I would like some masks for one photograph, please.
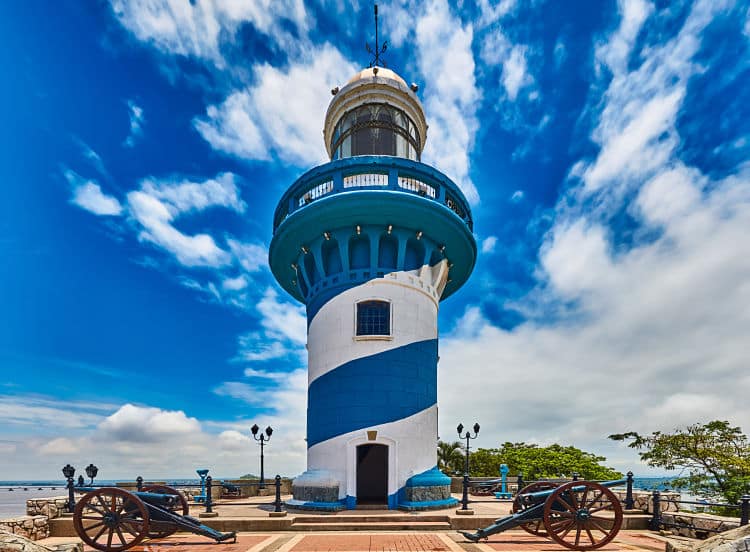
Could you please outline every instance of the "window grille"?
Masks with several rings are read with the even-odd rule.
[[[377,335],[382,335],[386,336],[390,335],[390,303],[386,301],[381,301],[374,300],[370,301],[364,301],[357,303],[357,317],[356,336]]]

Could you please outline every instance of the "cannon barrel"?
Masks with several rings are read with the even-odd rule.
[[[554,487],[553,489],[543,490],[530,493],[526,493],[519,495],[520,501],[526,506],[543,503],[555,490]],[[599,484],[605,487],[614,487],[627,484],[627,479],[621,479],[617,480],[599,482]],[[585,488],[582,484],[580,487],[574,487],[570,490],[578,492]]]

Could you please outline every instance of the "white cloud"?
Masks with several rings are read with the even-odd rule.
[[[249,273],[257,272],[268,267],[268,253],[267,248],[263,245],[255,243],[246,243],[231,238],[227,240],[230,250],[238,263],[243,269]]]
[[[424,161],[433,164],[455,179],[470,203],[475,204],[479,202],[479,194],[469,175],[470,157],[478,124],[476,113],[480,96],[474,75],[475,65],[472,49],[473,29],[471,24],[463,25],[458,17],[452,16],[450,8],[445,0],[432,0],[426,4],[423,12],[417,17],[416,26],[417,59],[419,68],[426,80],[424,104],[430,129],[424,154]]]
[[[503,64],[501,80],[510,101],[515,101],[520,89],[525,86],[533,83],[533,79],[528,72],[526,57],[528,48],[522,45],[513,46]]]
[[[518,203],[523,199],[525,195],[523,191],[521,190],[515,190],[511,196],[509,200],[513,203]]]
[[[490,253],[494,252],[497,242],[498,238],[495,236],[489,236],[483,240],[481,245],[481,249],[482,253]]]
[[[102,419],[101,406],[73,401],[52,401],[36,397],[22,397],[0,396],[0,425],[5,427],[22,426],[26,428],[37,427],[41,428],[50,427],[63,428],[67,430],[73,430],[91,428]],[[103,408],[109,408],[108,404]]]
[[[330,44],[326,44],[316,51],[313,59],[302,58],[293,62],[284,70],[265,64],[254,65],[255,84],[250,88],[234,91],[221,104],[209,106],[204,117],[196,118],[193,123],[198,132],[217,150],[245,159],[269,160],[272,153],[284,161],[300,165],[307,165],[328,160],[321,132],[332,85],[348,81],[357,68]]]
[[[512,13],[516,9],[518,2],[517,0],[502,0],[499,2],[491,2],[488,0],[478,0],[477,4],[480,11],[480,15],[478,23],[477,23],[479,27],[487,27],[500,20],[507,15]]]
[[[223,280],[221,285],[224,290],[234,291],[238,291],[242,290],[246,288],[248,284],[248,280],[243,274],[235,278],[227,278]]]
[[[307,324],[304,306],[286,301],[279,301],[278,295],[274,289],[269,287],[258,304],[258,311],[263,317],[261,323],[268,336],[278,339],[283,339],[299,346],[305,345],[307,337]]]
[[[201,431],[201,426],[197,419],[186,416],[183,411],[168,411],[157,408],[136,406],[131,404],[126,404],[99,424],[98,430],[105,438],[121,442],[157,442],[174,438],[186,438]]]
[[[238,29],[245,23],[249,23],[275,46],[290,50],[294,47],[295,38],[299,39],[298,33],[306,35],[310,19],[301,0],[261,0],[250,2],[238,2],[234,0],[199,0],[192,2],[181,0],[111,0],[113,12],[123,26],[139,40],[150,44],[161,52],[171,55],[193,57],[210,62],[221,69],[227,66],[222,49],[235,41]],[[287,28],[288,23],[292,23],[294,30]]]
[[[613,73],[618,74],[626,70],[628,60],[637,37],[647,19],[654,10],[653,4],[644,0],[618,0],[618,10],[621,17],[619,29],[608,37],[607,41],[599,44],[596,49],[596,61],[608,67]]]
[[[601,107],[593,136],[602,149],[596,159],[573,166],[571,180],[584,176],[558,203],[556,218],[539,256],[538,285],[528,296],[504,307],[522,310],[528,320],[511,330],[500,329],[483,317],[479,308],[471,307],[441,344],[440,380],[441,435],[453,435],[452,425],[466,416],[466,397],[471,397],[471,417],[483,423],[479,446],[496,446],[500,441],[563,442],[608,455],[613,466],[640,471],[634,451],[606,440],[608,433],[626,430],[649,432],[712,419],[726,419],[747,429],[750,425],[750,409],[745,396],[750,380],[746,368],[746,340],[750,330],[748,274],[750,270],[750,242],[744,237],[750,224],[750,170],[741,164],[731,176],[716,181],[678,159],[680,136],[675,123],[689,77],[697,70],[690,59],[700,48],[700,34],[721,4],[697,1],[676,37],[640,52],[642,63],[630,71],[624,62],[649,8],[624,13],[622,27],[613,33],[611,50],[597,53],[614,71],[606,89],[595,83],[592,101]],[[635,227],[633,244],[620,244],[608,216],[624,209],[632,216]],[[620,11],[647,6],[639,2]],[[509,382],[522,392],[508,392]]]
[[[132,100],[128,100],[127,105],[130,124],[129,134],[123,143],[127,147],[133,147],[136,141],[142,134],[142,127],[144,119],[143,109]]]
[[[66,169],[63,173],[66,179],[72,188],[72,197],[70,202],[96,215],[103,216],[119,216],[122,212],[122,207],[120,203],[117,199],[102,192],[100,185],[96,181],[85,179],[70,169]]]
[[[246,206],[240,197],[235,175],[228,173],[224,173],[203,182],[192,182],[185,180],[177,182],[147,179],[142,182],[139,190],[129,192],[127,196],[129,212],[133,220],[140,225],[139,239],[150,242],[173,254],[182,265],[189,267],[200,266],[218,267],[228,265],[232,258],[230,253],[219,247],[211,235],[204,233],[188,235],[175,228],[175,222],[180,216],[214,207],[224,207],[238,213],[244,212]]]

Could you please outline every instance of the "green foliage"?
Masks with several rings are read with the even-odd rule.
[[[244,474],[246,475],[242,475],[239,479],[243,479],[258,480],[260,479],[259,476],[252,474]]]
[[[574,447],[555,444],[543,448],[533,444],[505,442],[499,449],[479,449],[470,455],[470,474],[475,477],[499,477],[499,466],[504,463],[508,465],[510,475],[514,476],[521,472],[525,481],[563,477],[572,477],[573,473],[578,473],[581,479],[592,480],[609,480],[621,478],[622,474],[614,469],[599,465],[607,459]]]
[[[447,474],[463,473],[465,459],[462,451],[462,447],[459,442],[447,443],[439,440],[437,450],[438,464],[438,468],[442,471]]]
[[[672,482],[675,487],[686,488],[693,494],[715,500],[722,499],[730,503],[737,503],[742,495],[750,493],[750,443],[739,427],[731,427],[728,421],[713,421],[705,424],[695,424],[683,429],[677,429],[671,433],[654,432],[648,436],[642,436],[634,432],[610,435],[610,439],[621,441],[631,440],[629,447],[644,451],[639,453],[641,459],[651,466],[672,470],[681,470],[682,474]]]

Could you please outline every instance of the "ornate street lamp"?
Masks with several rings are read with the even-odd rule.
[[[75,474],[75,468],[69,464],[68,464],[62,468],[62,472],[67,481],[68,497],[68,501],[67,506],[68,512],[72,513],[75,507],[74,484],[73,478]]]
[[[261,432],[258,438],[259,428],[258,424],[254,424],[251,429],[252,434],[255,440],[259,441],[261,449],[260,462],[260,478],[259,489],[265,489],[264,478],[264,445],[270,440],[273,430],[269,425],[265,430],[265,433]]]
[[[92,463],[90,463],[85,469],[86,474],[91,480],[90,485],[93,486],[94,484],[94,480],[98,473],[98,467],[96,466]]]
[[[469,463],[470,447],[470,440],[477,438],[480,428],[479,424],[475,423],[473,427],[474,435],[472,436],[468,430],[462,435],[464,427],[461,423],[457,427],[457,432],[460,439],[466,439],[465,456],[465,466],[463,480],[462,510],[468,510]]]

